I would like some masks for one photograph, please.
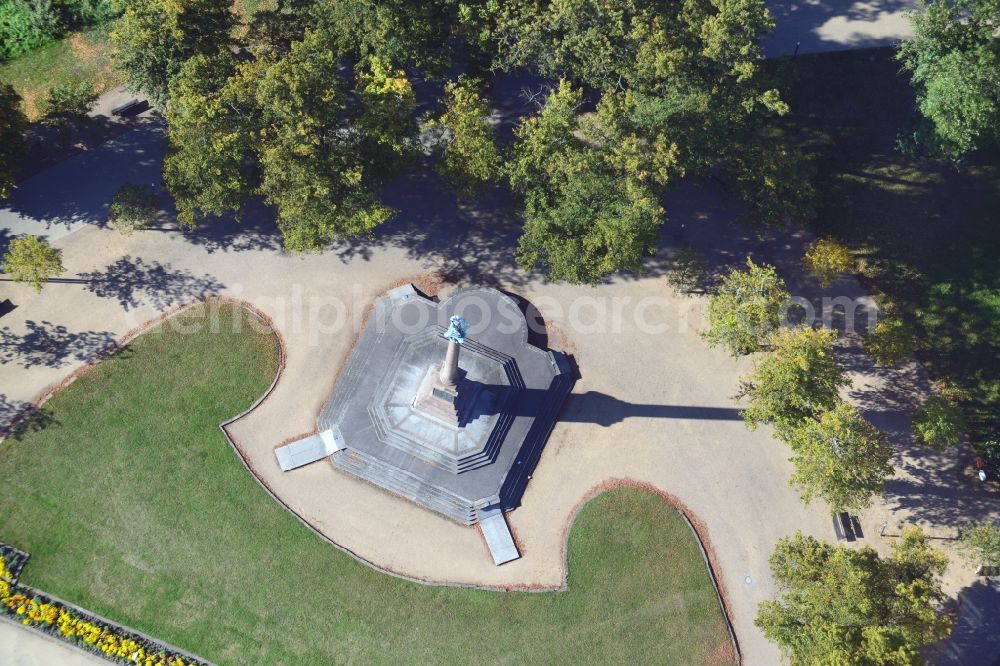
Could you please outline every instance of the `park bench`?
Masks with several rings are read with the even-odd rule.
[[[833,515],[833,524],[838,542],[845,540],[849,542],[856,541],[856,537],[851,517],[848,512],[842,512]]]
[[[111,113],[115,116],[129,116],[136,115],[149,108],[149,104],[144,100],[134,98],[122,104],[112,108]]]

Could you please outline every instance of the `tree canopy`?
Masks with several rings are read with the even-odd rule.
[[[942,450],[959,444],[967,427],[967,423],[960,406],[945,396],[933,395],[928,398],[916,409],[912,418],[914,437],[919,443],[938,450]]]
[[[800,533],[780,540],[769,561],[779,592],[778,599],[761,602],[755,623],[771,641],[777,644],[793,666],[849,664],[863,666],[895,666],[925,664],[918,648],[945,638],[950,632],[952,621],[941,609],[945,596],[941,589],[940,577],[946,568],[947,557],[929,547],[927,539],[919,529],[909,527],[892,547],[892,555],[882,559],[872,547],[856,549],[836,547]]]
[[[180,70],[185,61],[197,55],[210,55],[228,50],[233,43],[231,36],[235,23],[231,0],[114,0],[116,9],[121,15],[111,34],[116,65],[124,75],[130,87],[147,95],[151,103],[163,109],[166,105],[170,81]]]
[[[665,215],[660,200],[663,189],[685,174],[705,174],[721,164],[735,179],[752,215],[762,224],[781,223],[802,209],[796,157],[779,137],[766,135],[770,120],[788,109],[761,69],[759,38],[773,26],[762,0],[684,0],[676,7],[649,0],[585,0],[569,3],[535,0],[517,3],[390,0],[283,0],[253,15],[243,30],[217,0],[143,0],[125,4],[114,38],[127,80],[168,110],[170,148],[164,176],[184,222],[191,225],[208,216],[238,213],[250,197],[260,196],[275,209],[287,247],[294,250],[320,249],[336,237],[368,233],[394,214],[379,201],[382,183],[416,158],[416,101],[412,81],[454,73],[458,59],[545,77],[548,92],[537,113],[521,120],[507,159],[500,158],[482,91],[464,76],[446,86],[437,122],[449,136],[437,166],[463,194],[504,174],[523,202],[525,225],[517,255],[522,266],[541,269],[551,278],[593,284],[612,272],[641,270],[643,259],[655,250]]]
[[[25,235],[12,240],[7,251],[2,260],[4,270],[15,282],[25,282],[32,285],[37,292],[41,291],[45,281],[63,272],[62,254],[61,250],[51,247],[44,239],[34,235]]]
[[[796,468],[790,482],[799,488],[803,500],[807,503],[817,498],[824,500],[834,511],[857,511],[868,507],[873,497],[883,493],[885,480],[893,473],[892,460],[893,452],[884,435],[871,424],[851,405],[842,402],[815,418],[801,420],[788,434],[787,440],[793,452],[791,461]]]
[[[835,407],[839,400],[838,390],[848,384],[848,378],[835,361],[833,345],[837,333],[833,330],[802,327],[778,329],[770,338],[772,350],[757,362],[750,377],[742,381],[738,398],[748,398],[749,404],[741,413],[751,430],[764,423],[773,424],[784,437],[805,419],[814,418]]]
[[[748,256],[745,269],[734,268],[724,276],[720,286],[710,298],[708,310],[709,328],[702,334],[712,346],[723,345],[734,356],[756,352],[779,325],[790,301],[790,294],[773,266],[755,264]]]
[[[900,43],[898,58],[910,73],[917,92],[917,106],[928,124],[917,133],[918,141],[933,152],[955,157],[1000,139],[1000,39],[996,36],[1000,25],[1000,0],[925,0],[925,11],[909,13],[915,36]]]
[[[449,81],[445,87],[444,112],[437,118],[432,119],[428,126],[441,129],[445,135],[438,165],[439,174],[462,196],[470,197],[483,187],[498,180],[501,160],[494,131],[490,122],[488,101],[481,95],[478,82],[461,77],[458,81]]]

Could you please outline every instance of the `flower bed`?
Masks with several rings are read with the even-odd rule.
[[[8,545],[0,543],[0,577],[10,583],[17,583],[20,572],[23,568],[28,559],[28,553]]]
[[[0,543],[0,612],[23,624],[44,632],[116,663],[146,666],[209,666],[208,663],[178,652],[151,639],[33,589],[15,583],[28,554]],[[10,561],[15,561],[15,571],[7,567]]]

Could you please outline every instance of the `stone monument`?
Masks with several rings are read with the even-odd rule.
[[[498,517],[509,540],[501,512],[516,508],[563,402],[574,382],[569,362],[563,354],[534,347],[528,342],[527,323],[515,301],[498,290],[481,288],[459,290],[439,304],[421,295],[409,284],[380,298],[317,422],[319,434],[276,449],[277,460],[286,471],[326,457],[334,467],[465,525],[483,521]]]

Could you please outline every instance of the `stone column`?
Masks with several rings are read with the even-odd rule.
[[[460,348],[460,344],[454,340],[449,340],[446,356],[439,373],[439,379],[442,384],[449,388],[453,389],[457,386],[458,372],[458,361]]]

